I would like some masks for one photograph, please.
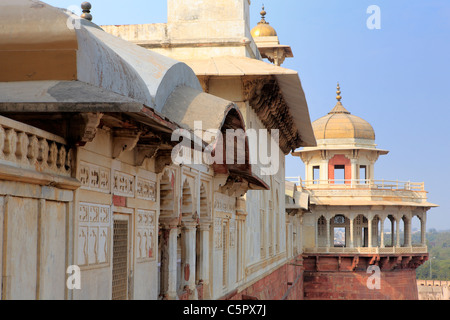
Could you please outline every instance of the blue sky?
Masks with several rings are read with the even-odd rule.
[[[344,106],[352,113],[370,122],[374,127],[379,148],[390,150],[389,155],[381,157],[375,168],[375,179],[381,179],[420,182],[424,181],[430,201],[441,206],[429,212],[427,227],[441,230],[450,229],[450,198],[447,194],[450,188],[449,152],[450,124],[450,40],[450,0],[325,0],[263,0],[267,13],[266,20],[277,30],[281,43],[292,46],[295,57],[286,61],[282,67],[298,70],[307,98],[312,121],[326,115],[335,105],[336,82],[340,81]],[[94,22],[98,24],[133,24],[166,22],[167,9],[166,0],[131,0],[127,1],[105,0],[91,0]],[[369,30],[365,24],[370,15],[366,11],[371,4],[381,8],[381,30]],[[286,168],[287,176],[304,176],[304,167],[298,158],[288,157]],[[262,0],[252,0],[251,11],[251,26],[255,25],[260,19]],[[49,4],[60,7],[78,6],[83,1],[47,0]]]

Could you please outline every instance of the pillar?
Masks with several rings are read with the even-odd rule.
[[[397,218],[396,221],[396,247],[400,247],[400,218]]]
[[[368,219],[368,247],[371,248],[372,248],[373,244],[372,240],[373,232],[372,226],[373,218],[371,217],[369,218]]]
[[[315,218],[315,248],[317,249],[319,246],[319,235],[318,237],[319,231],[319,221],[320,217],[319,219]]]
[[[329,181],[328,170],[328,159],[323,159],[321,160],[320,169],[320,180],[321,180],[320,184],[323,184],[328,185]]]
[[[170,221],[161,221],[162,229],[162,237],[161,260],[161,294],[164,300],[176,300],[177,298],[177,246],[178,224],[178,218]]]
[[[350,248],[354,248],[354,219],[350,219]]]
[[[391,220],[390,218],[391,224],[391,246],[394,247],[395,245],[395,220],[393,216]]]
[[[405,247],[411,247],[412,241],[411,229],[411,225],[412,219],[407,219],[405,224],[404,239],[405,243]]]
[[[381,218],[380,221],[380,230],[381,228],[380,233],[381,231],[380,238],[380,247],[383,248],[385,247],[384,240],[384,226],[385,218]]]
[[[312,175],[312,168],[309,164],[309,162],[305,161],[304,160],[305,168],[305,181],[309,183],[312,183],[310,182],[314,179],[310,176]]]
[[[421,219],[421,242],[422,246],[426,246],[426,214],[424,213]]]
[[[358,170],[357,159],[352,158],[350,161],[351,161],[351,184],[352,186],[358,183],[356,180],[358,179]]]
[[[331,233],[330,226],[330,220],[331,220],[330,218],[326,218],[326,222],[327,238],[327,250],[331,247],[330,236],[330,231]]]
[[[202,223],[198,226],[200,233],[200,249],[199,266],[198,271],[199,269],[198,279],[203,285],[204,294],[205,293],[209,292],[209,282],[210,272],[209,268],[210,264],[209,257],[210,257],[209,242],[209,236],[211,227],[211,223]],[[208,299],[210,294],[206,294],[204,298]]]
[[[182,229],[184,241],[183,241],[185,256],[185,261],[182,272],[183,277],[182,282],[184,286],[189,292],[189,296],[190,300],[197,300],[198,298],[196,287],[195,279],[196,265],[196,233],[197,223],[194,221],[183,221],[183,227]]]

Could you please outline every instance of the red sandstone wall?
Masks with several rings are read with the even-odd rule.
[[[381,274],[381,290],[370,290],[367,286],[367,281],[370,276],[368,273],[361,271],[348,272],[344,271],[340,272],[317,272],[305,271],[304,276],[304,299],[307,300],[418,300],[418,294],[415,270],[402,270],[383,271]]]
[[[303,269],[300,260],[295,260],[282,266],[267,276],[256,282],[242,291],[235,294],[230,297],[227,297],[228,300],[245,300],[249,299],[268,300],[303,300]]]

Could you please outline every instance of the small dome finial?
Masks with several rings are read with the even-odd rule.
[[[262,7],[262,11],[260,12],[261,16],[261,19],[260,23],[266,23],[265,16],[268,13],[265,11],[265,7],[263,3]]]
[[[90,15],[90,10],[92,7],[90,3],[86,1],[81,4],[82,12],[81,18],[88,20],[88,21],[92,21],[93,18],[91,14]]]
[[[338,81],[337,86],[337,95],[336,100],[337,98],[338,102],[341,102],[342,96],[341,98],[341,94],[340,85]]]

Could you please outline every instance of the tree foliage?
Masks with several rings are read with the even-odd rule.
[[[439,232],[434,229],[430,229],[426,234],[428,250],[429,250],[429,260],[416,270],[417,279],[426,280],[445,280],[450,281],[450,231],[443,231]],[[413,238],[418,235],[414,234]]]

